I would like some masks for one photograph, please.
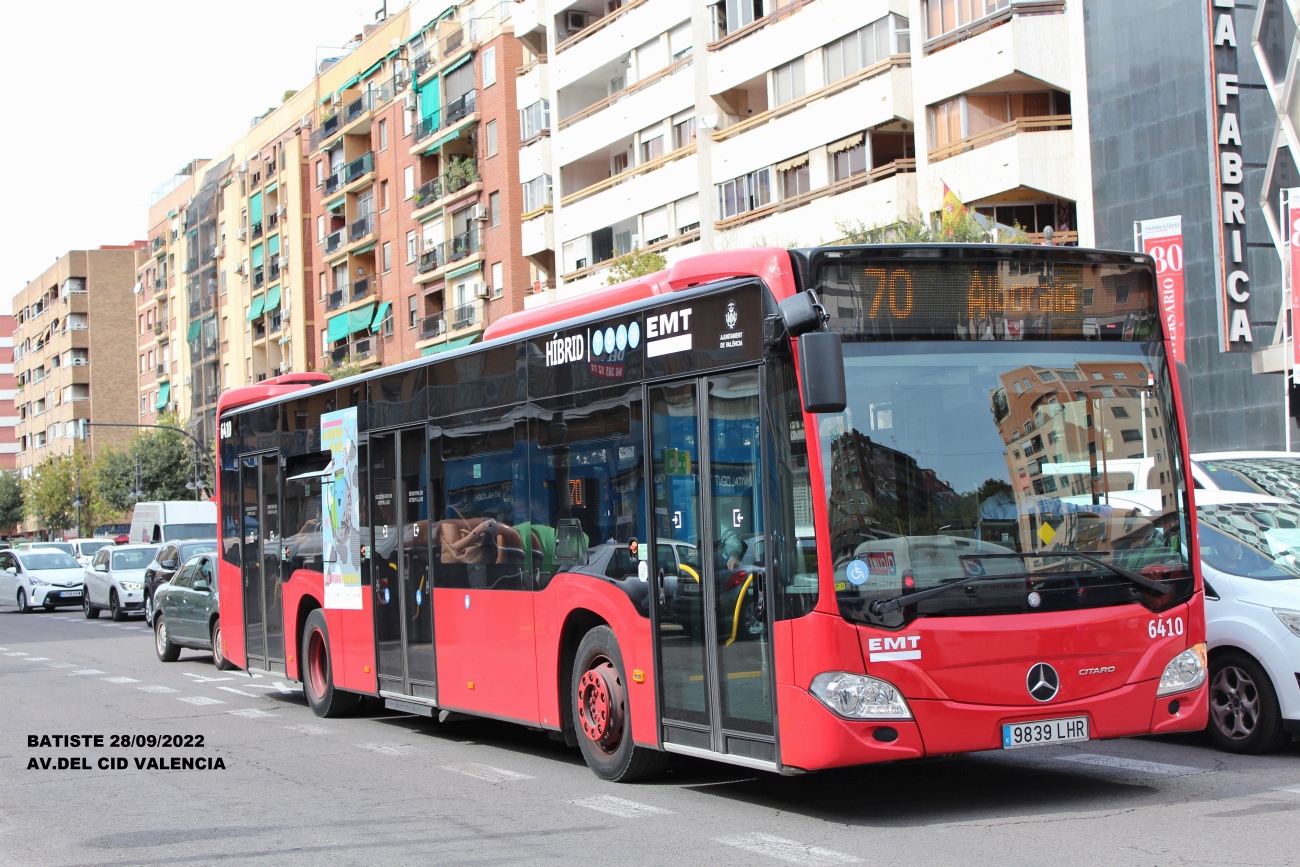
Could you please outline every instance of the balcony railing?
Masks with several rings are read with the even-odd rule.
[[[259,221],[252,224],[250,228],[250,233],[251,239],[255,240],[261,238],[264,234],[264,223]]]
[[[334,172],[325,179],[323,186],[323,194],[327,196],[332,194],[344,185],[344,168],[341,168]]]
[[[445,176],[445,194],[450,195],[459,191],[481,179],[477,169],[477,161],[473,158],[463,158],[451,162],[447,169]]]
[[[422,253],[417,262],[417,273],[427,273],[435,270],[441,267],[444,263],[441,254],[442,245],[438,244]]]
[[[252,173],[249,183],[249,188],[252,189],[257,188],[261,183],[262,176],[260,171]]]
[[[347,293],[347,287],[345,286],[330,292],[327,299],[327,310],[333,310],[343,306],[346,301]]]
[[[447,323],[445,313],[440,312],[435,314],[427,316],[420,320],[419,327],[419,339],[428,339],[435,338],[447,333]]]
[[[163,322],[155,322],[152,327],[152,331],[155,336],[163,334],[164,329]]]
[[[367,214],[367,215],[351,223],[348,228],[349,242],[355,242],[374,232],[374,214]]]
[[[438,247],[441,264],[449,264],[482,251],[482,234],[480,229],[472,229],[441,243]]]
[[[1072,128],[1072,115],[1054,115],[1049,116],[1023,117],[1006,123],[980,134],[968,137],[934,149],[929,152],[929,161],[933,163],[1001,140],[1022,133],[1027,133],[1060,130],[1068,130]]]
[[[442,198],[443,194],[442,182],[440,178],[436,178],[419,186],[414,193],[414,206],[417,210],[430,205]]]
[[[631,84],[619,91],[605,98],[599,100],[559,120],[558,129],[562,130],[581,120],[591,116],[608,107],[619,102],[691,65],[693,60],[692,55],[687,55],[670,65]]]
[[[344,183],[349,184],[369,173],[374,172],[373,157],[373,152],[367,152],[346,165],[344,169]]]
[[[350,102],[345,106],[344,113],[344,123],[349,124],[361,117],[363,114],[373,108],[373,95],[371,91],[366,91],[357,99]]]
[[[267,332],[265,322],[259,319],[259,320],[253,323],[252,335],[255,340],[260,339],[265,337]]]
[[[342,345],[329,349],[325,354],[330,364],[335,365],[345,364],[349,361],[365,361],[376,357],[379,349],[379,341],[368,335],[364,335],[348,341]]]
[[[275,211],[270,211],[266,216],[265,222],[268,232],[275,229],[278,225],[279,219],[279,214]]]
[[[279,264],[278,257],[276,257],[271,259],[271,260],[267,267],[267,279],[269,282],[273,282],[279,279],[281,274],[281,269]]]
[[[439,131],[450,126],[473,113],[476,109],[476,91],[471,90],[449,102],[433,115],[424,119],[418,124],[413,137],[417,144],[429,138]]]
[[[435,65],[437,61],[436,48],[430,48],[416,57],[413,64],[414,74],[417,78],[421,76],[430,68]]]
[[[364,297],[374,291],[376,287],[373,279],[373,275],[365,275],[354,278],[351,284],[351,289],[350,298],[354,301]]]
[[[165,239],[160,236],[151,239],[151,252],[155,253],[162,249],[165,245]]]
[[[270,333],[277,333],[281,330],[282,324],[282,311],[278,309],[274,311],[269,320],[268,328]]]
[[[452,329],[457,330],[473,326],[478,321],[479,305],[475,303],[471,303],[458,306],[452,312]]]
[[[325,240],[325,253],[330,254],[339,249],[343,242],[344,231],[341,229],[328,235]]]
[[[257,290],[263,287],[266,281],[266,274],[264,268],[258,268],[253,271],[252,280],[252,289]]]
[[[165,292],[167,285],[165,278],[156,278],[153,282],[153,290],[155,294],[159,294]]]

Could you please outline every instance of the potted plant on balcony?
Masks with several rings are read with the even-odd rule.
[[[446,173],[446,183],[449,190],[459,190],[480,180],[474,160],[467,158],[451,160]]]

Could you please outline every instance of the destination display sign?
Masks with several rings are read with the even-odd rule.
[[[1036,259],[939,260],[873,259],[868,251],[819,262],[812,283],[831,317],[831,327],[849,340],[934,339],[981,340],[1074,339],[1145,340],[1161,333],[1151,267],[1141,264],[1114,264]]]

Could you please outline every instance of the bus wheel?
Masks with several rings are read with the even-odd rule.
[[[332,680],[332,667],[329,651],[328,627],[322,610],[316,609],[309,614],[305,623],[300,656],[301,673],[305,696],[313,712],[320,717],[336,717],[348,714],[357,707],[360,695],[336,689]]]
[[[629,718],[627,688],[622,658],[613,632],[607,625],[593,628],[585,635],[578,649],[572,674],[574,723],[580,748],[587,764],[602,779],[619,782],[630,782],[651,777],[663,772],[667,759],[665,752],[633,745]]]

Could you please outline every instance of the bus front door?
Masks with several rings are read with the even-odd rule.
[[[280,535],[280,487],[278,455],[273,453],[244,457],[241,461],[242,514],[243,518],[242,532],[245,635],[249,668],[285,673],[282,583],[279,555]]]
[[[415,696],[432,701],[437,698],[433,634],[432,595],[429,580],[429,528],[427,498],[428,467],[426,430],[423,426],[369,436],[371,519],[373,538],[371,573],[374,602],[379,690],[396,695]]]
[[[750,369],[648,387],[655,538],[653,547],[656,590],[656,647],[660,685],[661,739],[666,748],[677,752],[723,754],[748,762],[775,762],[774,685],[765,568],[766,551],[760,488],[760,370]]]

